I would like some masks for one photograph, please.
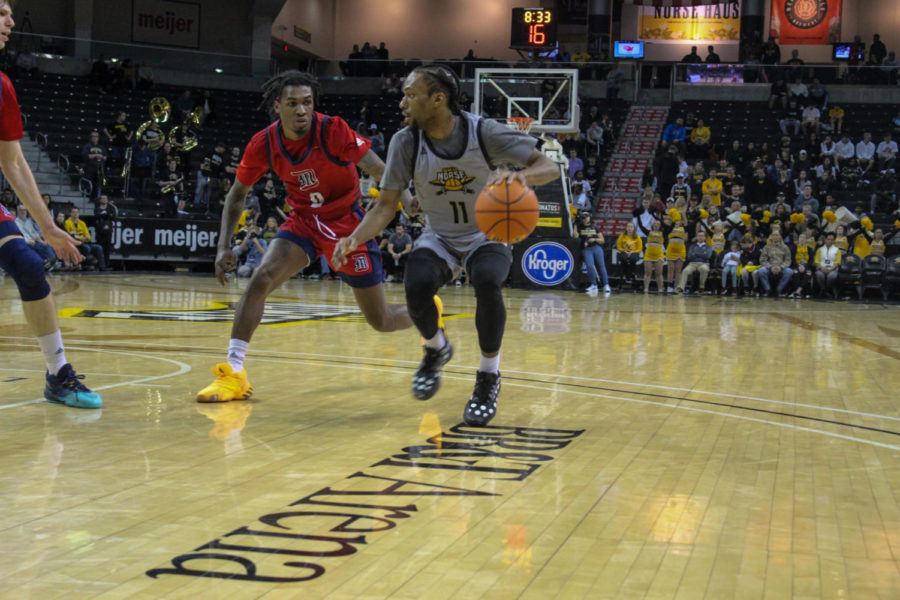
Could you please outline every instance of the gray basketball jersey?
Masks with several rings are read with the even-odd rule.
[[[426,227],[415,243],[415,248],[429,248],[445,259],[454,272],[464,265],[468,255],[482,245],[491,243],[478,228],[474,218],[474,208],[478,193],[483,189],[492,170],[489,160],[497,164],[525,165],[537,142],[534,138],[487,119],[463,111],[450,139],[433,141],[419,131],[408,127],[395,134],[389,147],[385,173],[382,183],[383,189],[403,189],[411,178],[415,185],[416,196],[426,216]]]
[[[466,143],[460,155],[445,157],[439,155],[429,140],[421,131],[416,131],[418,151],[414,163],[413,178],[417,199],[427,218],[425,233],[432,232],[457,252],[464,252],[486,238],[478,228],[474,218],[475,205],[478,194],[484,188],[491,173],[491,167],[478,138],[478,117],[463,111],[462,116],[466,122]]]

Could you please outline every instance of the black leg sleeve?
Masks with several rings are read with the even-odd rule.
[[[500,350],[506,319],[506,312],[502,292],[502,286],[508,276],[512,261],[511,251],[508,247],[497,244],[491,244],[482,247],[475,251],[468,260],[468,271],[471,283],[474,288],[476,297],[476,326],[481,351],[486,354],[494,353]]]
[[[405,274],[404,281],[408,311],[411,319],[422,336],[428,339],[436,335],[438,327],[438,316],[433,297],[441,286],[452,279],[452,273],[448,265],[433,251],[424,248],[412,251],[405,267]]]

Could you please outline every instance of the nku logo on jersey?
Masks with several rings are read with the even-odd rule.
[[[436,193],[439,195],[454,191],[461,191],[470,194],[475,191],[467,186],[476,178],[467,176],[465,172],[455,167],[447,167],[438,172],[435,178],[428,183],[444,188]]]
[[[550,286],[561,283],[572,274],[574,266],[574,260],[572,255],[566,247],[556,242],[541,242],[530,247],[522,256],[521,265],[523,272],[529,280],[539,285]]]
[[[292,171],[291,175],[297,177],[300,190],[318,186],[319,181],[314,170],[310,169],[299,171]]]

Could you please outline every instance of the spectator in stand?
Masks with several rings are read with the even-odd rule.
[[[799,106],[805,106],[808,102],[808,88],[802,80],[798,80],[788,83],[789,101],[793,100],[797,102]]]
[[[774,81],[776,78],[777,65],[781,62],[781,55],[780,48],[771,35],[763,46],[761,51],[760,62],[764,65],[768,65],[764,68],[764,72],[768,81]]]
[[[99,142],[99,132],[95,130],[90,133],[89,141],[83,145],[81,155],[82,153],[84,175],[92,184],[91,198],[97,198],[101,192],[107,155],[105,147]]]
[[[820,205],[818,200],[812,195],[813,188],[811,183],[806,183],[802,189],[802,193],[795,201],[793,207],[794,211],[797,212],[802,211],[802,206],[805,204],[809,204],[813,212],[818,213]]]
[[[708,276],[711,264],[715,254],[712,246],[707,243],[705,230],[701,229],[696,234],[695,240],[688,249],[686,263],[687,263],[681,273],[676,289],[676,293],[680,292],[687,293],[687,285],[688,279],[694,272],[699,272],[699,282],[698,293],[703,293],[705,289],[706,280]]]
[[[26,206],[20,203],[16,208],[16,215],[15,222],[23,236],[26,243],[34,249],[43,261],[43,266],[45,271],[50,271],[54,269],[58,261],[56,254],[52,246],[43,239],[40,229],[28,213]]]
[[[90,76],[90,81],[105,91],[109,83],[110,79],[109,66],[106,60],[105,55],[101,53],[96,61],[92,65]]]
[[[835,143],[832,136],[830,134],[826,134],[823,140],[820,145],[820,150],[819,157],[823,159],[827,157],[835,158],[836,152]]]
[[[153,88],[154,84],[154,77],[152,69],[147,63],[146,61],[142,61],[138,69],[137,75],[138,79],[137,88],[144,90],[148,90]]]
[[[885,133],[882,141],[877,146],[876,154],[878,161],[878,168],[881,170],[893,169],[895,165],[898,148],[897,142],[893,141],[890,133]]]
[[[844,161],[854,157],[855,155],[855,146],[847,134],[843,134],[838,142],[835,143],[834,148],[834,163],[839,166]]]
[[[793,136],[799,135],[802,122],[800,109],[795,100],[791,100],[785,112],[785,116],[779,122],[779,126],[783,135],[790,135],[788,132],[788,127],[793,127]]]
[[[202,109],[201,125],[212,124],[216,118],[216,99],[210,90],[204,90],[200,100],[200,106]]]
[[[799,234],[797,241],[792,249],[793,253],[793,279],[790,286],[795,290],[788,296],[795,298],[809,297],[811,290],[812,270],[812,265],[816,249],[816,242],[805,234]]]
[[[820,82],[818,78],[813,78],[812,82],[808,87],[809,101],[819,108],[820,110],[824,110],[827,104],[828,95],[827,88]]]
[[[874,187],[870,200],[870,213],[880,212],[885,213],[891,213],[895,212],[898,206],[897,197],[897,183],[894,171],[889,169],[881,174]]]
[[[683,151],[686,135],[683,118],[679,117],[674,122],[667,125],[663,133],[662,140],[668,144],[677,143],[681,145]]]
[[[794,181],[789,178],[789,170],[785,167],[779,170],[779,178],[773,185],[773,189],[776,196],[780,195],[781,197],[794,199],[795,193]]]
[[[599,293],[599,283],[603,284],[603,291],[607,293],[611,291],[608,280],[603,247],[605,242],[603,234],[596,229],[591,219],[591,213],[582,211],[574,234],[580,238],[582,248],[581,255],[589,276],[590,284],[586,291],[590,293]]]
[[[692,45],[690,53],[686,55],[681,59],[681,63],[690,64],[702,64],[703,60],[697,52],[697,47]]]
[[[192,112],[195,106],[194,98],[193,100],[190,90],[184,90],[184,91],[175,104],[175,113],[174,115],[176,124],[184,122],[186,116]]]
[[[826,174],[830,175],[833,183],[838,174],[838,170],[831,157],[825,157],[821,163],[815,169],[815,178],[820,179]],[[844,159],[846,161],[852,160],[852,153],[850,158]]]
[[[872,44],[869,50],[869,58],[868,65],[881,65],[887,55],[887,51],[886,47],[880,38],[880,34],[874,34]]]
[[[606,96],[607,104],[610,108],[615,105],[622,85],[625,79],[625,74],[618,61],[614,61],[612,70],[606,75]]]
[[[757,278],[755,273],[760,267],[760,250],[753,236],[750,233],[743,235],[740,241],[741,249],[741,253],[740,264],[738,268],[738,275],[741,281],[741,295],[748,295],[757,290]],[[747,215],[747,223],[750,221],[749,215]]]
[[[845,162],[844,166],[840,169],[840,181],[842,189],[852,191],[858,190],[863,180],[864,172],[857,158],[853,158]]]
[[[382,157],[384,157],[385,149],[385,141],[384,134],[380,132],[377,124],[371,123],[368,127],[367,137],[372,140],[371,150]]]
[[[116,115],[114,122],[104,128],[103,131],[107,138],[111,152],[110,157],[117,161],[123,159],[126,149],[133,135],[126,122],[127,114],[123,111],[119,111]]]
[[[828,113],[830,130],[837,135],[841,135],[842,131],[843,119],[845,115],[845,112],[843,108],[836,104],[830,108]]]
[[[679,166],[678,148],[674,145],[668,145],[658,160],[657,172],[658,189],[663,190],[669,190],[675,184],[680,165]]]
[[[585,180],[592,190],[597,189],[601,173],[597,155],[592,154],[588,156],[588,160],[585,166],[584,171]]]
[[[816,269],[815,276],[820,296],[830,291],[834,291],[837,285],[838,269],[841,262],[842,254],[838,247],[834,244],[835,238],[835,234],[831,233],[826,233],[823,245],[816,251],[815,258],[815,265]]]
[[[823,169],[822,174],[816,181],[814,185],[814,196],[818,198],[823,198],[834,193],[838,185],[836,171],[836,167],[827,166],[823,164],[818,167]],[[855,162],[855,158],[846,162],[849,164]]]
[[[790,68],[786,69],[787,75],[787,80],[790,82],[795,82],[803,80],[803,70],[802,68],[805,64],[803,60],[799,58],[799,50],[795,49],[791,51],[791,58],[784,63]]]
[[[771,201],[774,195],[774,184],[766,175],[764,167],[760,164],[755,170],[754,176],[749,179],[745,188],[745,192],[748,204],[751,206],[757,206],[768,205]]]
[[[582,159],[578,156],[577,150],[571,149],[569,155],[568,174],[570,178],[574,178],[576,171],[583,171],[584,167],[584,163]]]
[[[702,119],[698,119],[697,125],[690,134],[690,147],[694,156],[706,158],[709,155],[711,132]]]
[[[738,288],[738,268],[740,265],[740,259],[741,255],[739,242],[736,240],[729,241],[729,251],[724,254],[721,261],[722,269],[722,295],[736,296]],[[732,284],[728,287],[728,281],[730,275]]]
[[[792,263],[791,251],[784,242],[781,233],[776,230],[769,235],[768,242],[760,254],[760,268],[757,273],[758,282],[766,296],[771,292],[771,285],[769,279],[770,275],[778,279],[776,291],[779,296],[783,296],[793,274],[793,270],[790,267]]]
[[[680,172],[676,177],[676,182],[670,189],[669,196],[673,198],[677,201],[682,200],[686,206],[692,195],[692,191],[690,185],[685,182],[685,177]]]
[[[705,60],[705,64],[720,64],[721,60],[718,54],[714,50],[714,46],[711,45],[707,47],[708,54]]]
[[[593,208],[591,200],[588,194],[584,191],[584,187],[583,183],[574,182],[572,186],[571,194],[572,198],[572,206],[575,210],[580,211],[592,212]]]
[[[800,169],[797,176],[794,180],[795,189],[794,196],[795,201],[798,197],[803,196],[804,188],[812,185],[812,181],[806,169]]]
[[[872,137],[871,132],[864,132],[862,140],[856,144],[855,152],[855,156],[859,163],[859,168],[860,166],[865,174],[867,172],[873,167],[875,159],[876,148],[875,144],[871,141]]]
[[[225,176],[233,183],[236,175],[236,173],[241,161],[241,149],[237,146],[233,146],[230,156],[227,158],[224,169]]]
[[[898,60],[894,51],[890,51],[887,58],[882,63],[880,67],[882,75],[882,83],[893,86],[897,85],[898,77],[898,71],[900,71],[900,62]]]
[[[352,77],[357,75],[359,70],[359,62],[362,57],[359,46],[358,44],[353,44],[352,51],[348,56],[348,60],[339,62],[339,65],[344,76]]]
[[[770,86],[770,95],[768,101],[768,105],[770,109],[773,109],[776,103],[780,105],[782,109],[787,109],[788,103],[788,90],[787,85],[784,80],[779,78]]]
[[[594,121],[590,125],[585,135],[588,147],[590,148],[589,155],[593,153],[600,153],[604,140],[604,133],[598,122]]]
[[[204,158],[197,172],[194,199],[195,204],[206,206],[208,210],[210,206],[210,199],[213,192],[213,188],[218,185],[218,181],[224,168],[225,156],[225,144],[221,141],[217,141],[215,146],[213,152]]]
[[[636,266],[641,257],[643,249],[643,244],[641,238],[637,235],[635,225],[633,221],[629,221],[626,225],[625,230],[618,238],[616,244],[617,256],[622,272],[622,288],[633,285],[636,278]]]
[[[78,249],[86,259],[86,264],[93,268],[98,267],[106,271],[106,264],[104,258],[102,249],[98,244],[92,243],[91,235],[85,222],[80,219],[80,210],[76,207],[72,207],[70,211],[70,217],[64,221],[65,231],[81,242],[81,244]]]
[[[384,76],[382,82],[382,94],[390,96],[400,96],[402,93],[402,81],[397,73],[392,73],[392,74]]]
[[[702,194],[705,196],[709,196],[710,200],[714,206],[721,206],[721,197],[723,184],[721,180],[719,179],[717,170],[713,168],[710,171],[709,178],[705,180],[702,185]]]
[[[809,104],[802,110],[802,121],[801,125],[804,135],[807,135],[812,132],[818,133],[821,125],[820,122],[821,112],[815,105]]]

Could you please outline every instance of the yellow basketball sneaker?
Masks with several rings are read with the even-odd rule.
[[[199,392],[196,398],[198,402],[226,402],[234,400],[246,400],[252,396],[252,387],[247,377],[247,373],[245,369],[235,373],[230,365],[226,362],[215,365],[211,370],[216,376],[216,380]]]
[[[438,295],[434,295],[433,299],[437,309],[438,317],[438,325],[439,329],[446,331],[444,321],[442,317],[443,313],[443,305],[442,301]]]

